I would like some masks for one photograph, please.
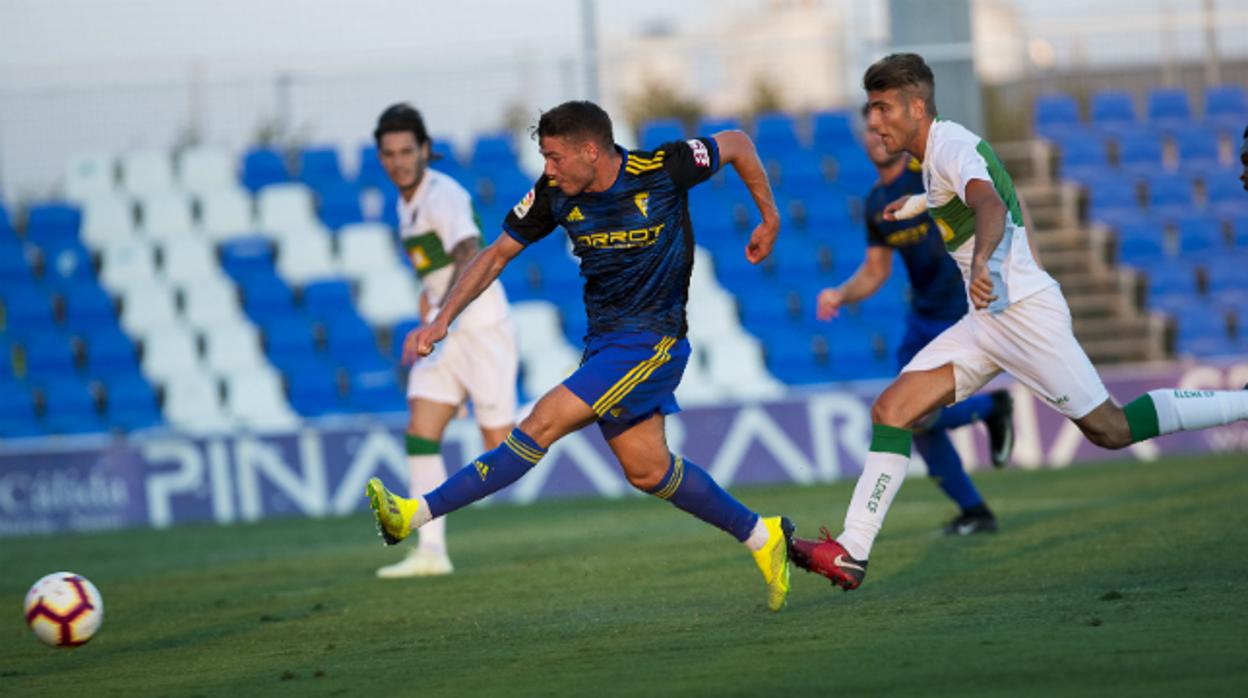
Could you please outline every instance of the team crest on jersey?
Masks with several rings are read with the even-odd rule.
[[[579,208],[579,206],[574,206],[573,210],[569,214],[566,219],[567,222],[579,222],[584,221],[584,217]]]
[[[690,146],[694,158],[694,162],[697,167],[709,168],[711,164],[711,159],[707,147],[701,140],[695,139],[691,139],[686,142]]]
[[[643,216],[648,218],[648,210],[649,192],[642,192],[634,195],[634,203]]]
[[[517,218],[523,219],[527,214],[531,208],[535,200],[535,190],[530,189],[521,201],[512,209]]]
[[[941,234],[943,241],[947,242],[953,238],[955,234],[954,230],[945,220],[937,218],[936,222]]]

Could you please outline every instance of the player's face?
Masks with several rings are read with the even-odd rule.
[[[577,141],[558,136],[543,136],[539,142],[539,147],[545,161],[544,173],[547,178],[552,179],[565,195],[571,196],[583,193],[595,178],[598,149],[593,143],[587,140]]]
[[[866,149],[869,158],[877,168],[886,168],[891,166],[897,162],[901,157],[901,153],[889,153],[880,134],[868,128],[864,137]]]
[[[913,144],[919,132],[924,110],[921,98],[913,96],[909,92],[894,88],[880,91],[872,91],[868,93],[867,129],[880,135],[884,150],[890,154],[899,154]]]
[[[430,154],[428,144],[418,144],[414,134],[410,132],[394,132],[383,134],[378,149],[378,156],[388,176],[400,191],[410,191],[418,185],[428,164]]]

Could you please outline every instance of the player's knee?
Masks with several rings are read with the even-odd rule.
[[[873,423],[902,428],[908,427],[909,425],[902,423],[903,419],[901,415],[901,406],[899,402],[891,399],[886,396],[881,396],[873,405],[871,414]]]
[[[1112,425],[1098,425],[1094,427],[1084,427],[1083,431],[1086,437],[1094,444],[1102,448],[1113,450],[1125,448],[1133,443],[1128,427],[1124,426],[1120,428]]]
[[[556,429],[555,421],[543,412],[534,410],[517,426],[537,444],[546,445],[553,443]]]
[[[659,486],[666,474],[669,463],[667,458],[660,459],[652,457],[637,456],[637,457],[622,458],[621,463],[630,484],[637,489],[644,492],[650,492]]]

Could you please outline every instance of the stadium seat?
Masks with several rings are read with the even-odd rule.
[[[1151,213],[1164,215],[1172,218],[1192,211],[1195,207],[1195,195],[1192,181],[1183,175],[1169,174],[1162,173],[1146,178],[1146,187],[1148,194],[1148,206]]]
[[[1192,121],[1192,113],[1187,93],[1183,88],[1156,88],[1149,91],[1147,97],[1147,112],[1149,124],[1166,130],[1185,125]]]
[[[209,282],[223,279],[221,268],[217,261],[215,247],[204,238],[196,237],[188,237],[178,241],[168,241],[161,247],[161,275],[171,286],[197,283],[202,280]]]
[[[1058,140],[1063,136],[1081,127],[1077,101],[1072,96],[1062,93],[1049,93],[1037,96],[1033,110],[1033,127],[1038,136],[1051,140]]]
[[[359,170],[355,183],[362,188],[384,189],[393,187],[379,159],[376,146],[370,143],[360,147],[359,155]]]
[[[111,328],[102,328],[82,336],[86,360],[86,374],[93,378],[103,378],[108,376],[134,373],[139,366],[137,354],[133,342],[115,326]]]
[[[314,317],[320,318],[344,314],[355,315],[350,281],[341,278],[329,277],[321,277],[307,284],[302,289],[302,303],[306,311]]]
[[[283,317],[273,319],[262,326],[266,353],[272,357],[285,354],[304,356],[317,353],[313,323],[310,317],[295,313],[291,313]]]
[[[1219,139],[1217,133],[1204,127],[1188,126],[1174,129],[1173,133],[1178,159],[1179,172],[1190,176],[1202,174],[1210,170],[1220,169]]]
[[[1238,138],[1248,120],[1248,97],[1246,97],[1244,86],[1231,84],[1229,85],[1213,86],[1206,89],[1204,115],[1207,124],[1213,127],[1229,131],[1233,138]]]
[[[68,200],[75,201],[82,201],[102,196],[111,196],[115,194],[115,184],[116,164],[112,157],[101,153],[84,153],[70,157],[64,175],[64,193]]]
[[[383,360],[379,352],[376,337],[368,326],[357,318],[353,321],[346,319],[353,316],[340,316],[326,323],[326,333],[327,353],[336,365],[345,367],[350,372],[374,368],[386,368],[390,365],[388,361]]]
[[[684,127],[678,119],[656,119],[645,123],[640,127],[639,141],[642,149],[651,150],[664,143],[684,139]]]
[[[266,367],[254,371],[232,375],[226,379],[226,405],[229,413],[233,415],[242,426],[258,432],[279,432],[292,431],[298,426],[298,422],[285,397],[280,379],[273,369]]]
[[[746,336],[741,336],[735,339],[718,343],[708,355],[708,372],[715,383],[728,389],[733,396],[739,399],[772,399],[784,394],[784,387],[771,374],[766,368],[761,347],[756,339]]]
[[[711,136],[715,133],[726,130],[742,129],[742,125],[740,120],[734,117],[729,116],[721,117],[715,117],[707,116],[699,119],[696,124],[692,135],[697,136]]]
[[[200,199],[201,227],[208,238],[218,242],[222,242],[252,235],[256,224],[253,218],[250,198],[244,190],[235,188],[216,190],[202,195]]]
[[[1117,90],[1106,90],[1092,93],[1090,104],[1090,122],[1095,126],[1105,129],[1111,129],[1127,125],[1134,125],[1137,121],[1136,112],[1133,99],[1129,92]]]
[[[1248,252],[1240,251],[1233,253],[1227,253],[1224,249],[1220,254],[1211,257],[1206,264],[1209,290],[1211,294],[1221,294],[1229,291],[1248,292],[1248,273],[1244,273],[1248,266]],[[1248,328],[1241,328],[1241,333],[1248,337]]]
[[[358,280],[381,269],[397,268],[399,264],[399,250],[387,226],[375,223],[359,223],[346,226],[339,232],[338,238],[339,258],[340,266],[344,274]]]
[[[70,284],[85,280],[93,280],[95,275],[92,259],[88,250],[76,239],[63,239],[40,244],[36,248],[42,260],[44,281],[52,285]]]
[[[317,191],[318,214],[322,223],[331,231],[336,231],[350,224],[357,224],[363,222],[364,218],[360,200],[361,193],[354,184],[340,183],[335,185],[323,184]]]
[[[292,232],[280,238],[280,246],[277,257],[276,268],[282,278],[292,285],[299,285],[325,277],[338,275],[338,267],[333,255],[331,238],[324,232],[313,229],[305,229],[300,232]]]
[[[133,286],[125,290],[122,296],[121,325],[132,337],[144,337],[151,332],[179,324],[172,290],[160,283],[146,286]]]
[[[1207,206],[1210,212],[1233,221],[1248,221],[1248,199],[1238,178],[1240,170],[1232,168],[1220,170],[1208,170],[1202,173],[1206,192]]]
[[[232,191],[239,188],[234,158],[224,149],[205,145],[196,145],[181,151],[177,161],[177,170],[178,183],[183,190],[198,196],[202,196],[224,191]]]
[[[312,192],[307,186],[299,183],[272,184],[260,192],[257,198],[258,224],[263,232],[281,237],[310,230],[320,230],[322,227],[315,215],[315,204]]]
[[[213,331],[217,328],[234,325],[241,322],[246,322],[241,312],[237,290],[233,284],[218,275],[214,277],[204,277],[180,285],[182,301],[182,314],[189,325],[200,330]]]
[[[49,202],[33,206],[28,211],[26,230],[26,237],[37,244],[59,243],[77,239],[81,224],[81,212],[77,207],[63,202]]]
[[[101,418],[94,397],[85,383],[75,378],[65,377],[44,383],[38,389],[44,400],[44,424],[51,433],[71,435],[105,433],[108,427]]]
[[[114,241],[130,239],[136,233],[136,226],[133,206],[128,199],[118,196],[98,194],[84,200],[82,204],[82,218],[81,239],[94,248],[99,249]]]
[[[52,299],[45,288],[29,283],[0,288],[0,300],[3,304],[4,328],[12,334],[16,331],[29,332],[40,331],[53,328]]]
[[[173,165],[171,156],[167,151],[156,149],[145,149],[125,154],[121,159],[121,171],[123,188],[133,196],[143,198],[167,194],[173,191],[174,187]]]
[[[32,269],[27,259],[28,251],[26,246],[15,238],[5,235],[0,235],[0,288],[7,288],[19,285],[30,285],[34,280]]]
[[[834,152],[845,146],[857,143],[853,121],[854,117],[847,111],[824,111],[815,113],[812,117],[813,127],[813,146],[816,151],[822,153]]]
[[[1135,184],[1128,179],[1111,177],[1102,179],[1090,184],[1090,196],[1089,217],[1091,221],[1112,224],[1141,215]]]
[[[250,235],[231,240],[220,245],[219,250],[221,267],[228,275],[237,281],[259,275],[274,276],[274,246],[271,240],[257,235]]]
[[[796,124],[792,115],[781,112],[770,112],[761,114],[755,117],[754,130],[754,139],[760,152],[764,153],[769,157],[777,156],[781,154],[804,151],[804,149],[798,137]]]
[[[131,238],[111,241],[102,249],[99,279],[104,285],[116,294],[124,294],[129,288],[145,288],[159,283],[155,262],[155,256],[151,243],[143,239],[131,237]]]
[[[481,133],[476,137],[471,157],[469,163],[470,169],[477,173],[503,169],[514,169],[517,165],[517,158],[510,134],[503,132]]]
[[[167,421],[176,427],[193,434],[208,434],[229,432],[236,422],[223,411],[220,396],[220,385],[216,378],[206,372],[192,372],[174,377],[164,386],[165,398],[163,409]]]
[[[63,287],[65,310],[65,326],[76,334],[89,333],[118,326],[115,302],[93,280],[85,283]]]
[[[1107,145],[1104,139],[1096,132],[1088,131],[1074,131],[1063,134],[1057,142],[1061,156],[1060,173],[1063,178],[1087,185],[1113,172],[1109,162]]]
[[[345,184],[337,151],[332,147],[321,146],[306,148],[300,153],[299,174],[299,180],[313,189],[319,191],[324,188]]]
[[[149,383],[140,377],[126,376],[109,381],[104,384],[106,410],[105,419],[109,425],[127,432],[158,426],[162,423],[157,396]]]
[[[244,153],[242,181],[243,185],[254,194],[266,187],[290,181],[290,175],[288,171],[282,154],[275,149],[265,148],[256,148]]]
[[[1203,254],[1217,255],[1228,251],[1224,239],[1221,222],[1214,217],[1190,213],[1177,219],[1176,223],[1180,254],[1186,257]]]
[[[404,269],[366,276],[362,279],[358,304],[358,312],[373,325],[388,325],[406,318],[413,317],[419,313],[419,291],[413,273]]]
[[[349,411],[340,393],[337,379],[331,371],[303,373],[288,376],[287,391],[290,407],[299,414],[305,417],[316,417],[331,414],[340,414]]]
[[[243,308],[252,320],[262,325],[273,319],[286,317],[295,311],[293,291],[284,281],[273,275],[259,275],[240,280],[240,289],[243,299]]]
[[[21,342],[27,375],[33,379],[47,378],[59,375],[73,375],[77,370],[75,356],[69,336],[57,330],[44,330],[30,335]]]
[[[187,238],[198,235],[198,230],[192,215],[191,202],[184,194],[170,191],[149,195],[140,200],[140,223],[139,232],[148,239],[178,243]]]
[[[407,408],[405,392],[398,382],[393,368],[382,370],[369,370],[352,373],[348,377],[349,392],[347,398],[348,408],[354,412],[381,413],[390,412],[405,412]]]
[[[182,374],[196,372],[202,370],[199,358],[198,341],[196,333],[188,328],[170,325],[150,332],[144,337],[143,344],[142,369],[144,374],[156,382],[167,382]]]
[[[1164,168],[1162,143],[1158,134],[1152,131],[1140,129],[1124,129],[1119,127],[1114,136],[1118,149],[1118,166],[1128,174],[1149,175],[1161,172]]]
[[[217,374],[225,376],[262,367],[267,363],[261,349],[259,334],[253,324],[241,322],[217,326],[205,334],[205,361],[209,368]]]
[[[1176,263],[1168,259],[1162,264],[1146,267],[1146,276],[1148,281],[1150,297],[1156,297],[1182,294],[1193,297],[1197,295],[1196,275],[1193,267],[1185,263]]]

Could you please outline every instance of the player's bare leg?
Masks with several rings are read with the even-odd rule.
[[[825,528],[819,540],[794,538],[793,561],[804,569],[828,577],[834,584],[850,591],[860,585],[865,575],[870,548],[905,477],[911,450],[911,426],[933,410],[954,400],[956,384],[953,365],[947,364],[931,370],[904,372],[878,397],[872,409],[873,431],[871,447],[847,510],[842,534],[834,540]]]
[[[784,608],[789,589],[789,547],[793,526],[789,520],[780,516],[763,518],[746,507],[721,488],[701,466],[669,452],[665,436],[665,420],[662,414],[657,413],[628,427],[605,425],[603,431],[629,482],[638,489],[666,500],[682,510],[732,535],[749,548],[768,588],[768,606],[773,612]]]
[[[1162,389],[1151,391],[1120,408],[1112,399],[1106,401],[1084,416],[1074,421],[1091,442],[1104,448],[1117,449],[1164,434],[1209,428],[1248,419],[1248,390],[1228,391]]]

